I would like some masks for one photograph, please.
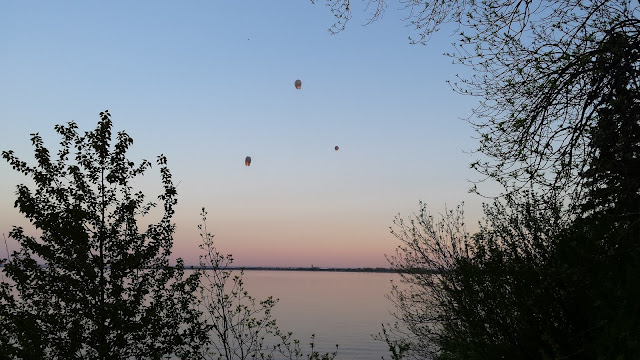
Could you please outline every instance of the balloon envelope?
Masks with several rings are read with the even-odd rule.
[[[245,164],[246,166],[250,166],[251,162],[251,157],[249,156],[248,155],[245,159]]]
[[[334,148],[336,152],[337,151],[339,150],[339,146],[335,146]]]
[[[296,89],[301,89],[301,80],[296,80],[294,84]]]

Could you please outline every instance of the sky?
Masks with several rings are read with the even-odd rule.
[[[187,265],[198,263],[200,210],[207,208],[207,226],[219,250],[233,254],[238,266],[388,267],[384,254],[392,254],[399,243],[388,231],[396,214],[406,218],[418,210],[418,201],[425,201],[434,214],[463,202],[470,231],[481,217],[481,197],[469,194],[470,181],[480,177],[469,168],[477,144],[467,119],[478,100],[454,93],[446,82],[469,71],[442,54],[452,51],[452,31],[439,31],[426,46],[409,44],[410,29],[398,4],[391,4],[382,19],[367,26],[365,3],[352,2],[353,19],[344,31],[334,36],[328,30],[334,21],[328,6],[303,0],[253,1],[0,1],[0,150],[13,150],[22,160],[34,161],[29,134],[39,132],[48,147],[55,149],[60,140],[52,128],[74,120],[82,131],[94,130],[101,111],[109,109],[116,131],[124,130],[135,140],[128,157],[136,162],[166,154],[178,191],[173,257],[182,257]],[[13,207],[16,185],[29,182],[4,161],[0,162],[0,231],[7,236],[13,225],[28,228],[28,221]],[[153,200],[162,187],[156,167],[134,184]],[[243,162],[247,155],[254,160],[248,168]],[[294,88],[296,78],[303,82],[300,91]],[[10,251],[17,245],[8,239]]]

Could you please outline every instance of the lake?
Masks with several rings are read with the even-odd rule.
[[[381,331],[381,324],[393,322],[394,318],[390,315],[393,305],[385,296],[391,289],[391,280],[399,283],[400,275],[393,273],[351,272],[327,271],[298,271],[246,270],[244,276],[245,290],[259,301],[271,296],[280,300],[273,309],[273,313],[280,329],[284,332],[292,331],[295,338],[300,340],[304,350],[308,350],[311,335],[315,334],[316,350],[322,353],[335,351],[335,344],[339,345],[337,360],[365,360],[390,358],[386,343],[372,339],[372,335]],[[192,272],[188,269],[186,275]]]
[[[400,281],[399,275],[392,273],[340,272],[288,271],[247,270],[244,276],[246,290],[259,300],[272,296],[281,300],[274,309],[274,315],[282,331],[292,331],[295,338],[300,339],[302,344],[307,344],[312,334],[316,334],[315,343],[321,353],[335,350],[335,344],[339,344],[337,359],[369,360],[379,359],[384,355],[386,359],[390,358],[386,344],[371,337],[381,331],[381,324],[395,321],[390,314],[393,305],[385,296],[391,289],[391,280]]]

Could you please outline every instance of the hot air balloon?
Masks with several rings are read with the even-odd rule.
[[[335,146],[334,148],[336,152],[337,151],[339,150],[339,146]]]
[[[296,89],[301,89],[301,84],[302,84],[301,80],[297,79],[299,80],[296,80],[294,84]]]
[[[246,166],[250,166],[251,162],[251,157],[249,156],[248,155],[245,159],[245,164]]]

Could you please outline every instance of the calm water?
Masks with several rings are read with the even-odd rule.
[[[320,352],[334,351],[335,344],[339,344],[338,359],[360,359],[364,360],[379,359],[383,356],[389,358],[386,344],[373,339],[371,335],[380,332],[382,323],[393,322],[393,317],[389,314],[392,304],[384,297],[391,289],[390,280],[399,281],[399,275],[387,273],[319,272],[299,271],[245,271],[245,289],[260,301],[270,295],[281,300],[274,309],[274,314],[282,330],[292,332],[304,345],[313,333],[317,336],[315,342]]]
[[[271,296],[281,299],[272,311],[282,332],[292,331],[295,338],[300,340],[306,350],[312,334],[316,335],[315,339],[316,349],[321,353],[335,351],[335,345],[339,344],[337,360],[370,360],[390,357],[385,343],[373,339],[371,335],[381,331],[381,324],[395,321],[389,312],[392,308],[392,304],[385,296],[391,289],[390,281],[399,282],[400,278],[397,274],[384,273],[330,272],[245,270],[244,281],[246,290],[259,301]]]

